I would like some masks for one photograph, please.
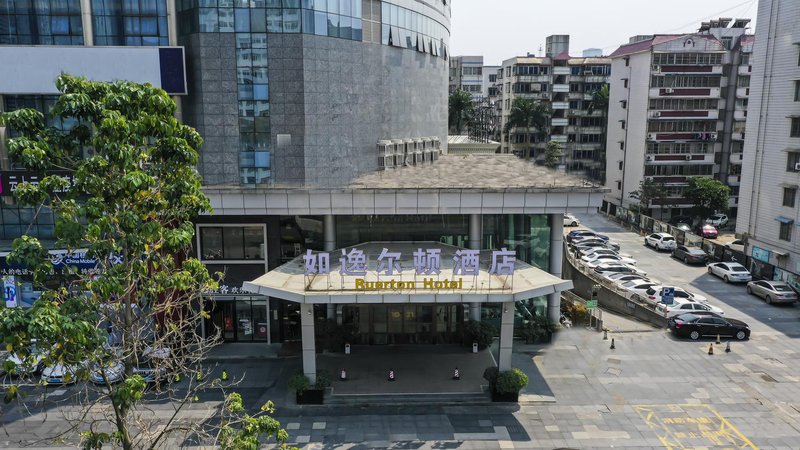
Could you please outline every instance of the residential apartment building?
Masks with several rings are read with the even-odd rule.
[[[447,97],[451,3],[445,0],[331,1],[276,0],[180,2],[161,0],[119,3],[99,0],[65,0],[41,10],[27,1],[0,3],[0,60],[4,63],[0,86],[0,104],[7,110],[33,106],[45,111],[54,100],[54,78],[63,71],[99,80],[129,79],[166,88],[181,105],[182,119],[204,136],[198,168],[215,214],[197,218],[195,253],[211,272],[227,273],[218,291],[205,294],[206,331],[219,330],[225,341],[273,342],[302,341],[304,373],[315,379],[315,321],[326,318],[355,328],[359,345],[458,343],[466,319],[493,320],[502,328],[499,367],[510,368],[514,318],[526,311],[559,320],[560,292],[572,284],[560,279],[564,212],[586,213],[598,207],[605,189],[562,174],[555,177],[544,169],[509,155],[447,156]],[[394,274],[377,263],[389,249],[396,256],[396,280],[416,287],[415,273],[448,280],[464,250],[474,251],[471,270],[487,277],[446,288],[420,287],[357,291],[351,270],[388,284]],[[17,206],[4,185],[0,207],[0,248],[24,233],[33,211]],[[514,258],[502,264],[520,269],[513,283],[490,273],[492,252],[510,250]],[[53,216],[45,210],[32,232],[53,248]],[[37,297],[29,275],[16,269],[15,280],[28,304]],[[329,255],[331,275],[308,272],[308,258],[319,258],[322,251]],[[416,244],[442,261],[417,270]],[[4,158],[2,181],[40,176],[16,170]],[[49,34],[42,33],[56,12],[68,18]],[[37,27],[19,27],[34,17]],[[0,271],[10,268],[0,255]],[[0,129],[8,138],[14,131]]]
[[[800,230],[800,201],[797,196],[800,185],[800,80],[800,33],[796,27],[797,19],[800,15],[800,3],[786,0],[763,0],[759,2],[756,36],[752,57],[753,70],[751,88],[750,114],[747,123],[739,206],[739,216],[735,230],[746,237],[746,255],[752,259],[750,269],[762,277],[769,279],[783,279],[800,288]]]
[[[449,61],[449,82],[448,93],[452,93],[459,89],[463,90],[470,93],[475,100],[480,99],[483,95],[484,87],[483,56],[452,56]]]
[[[609,106],[607,146],[607,186],[611,191],[606,197],[603,208],[614,215],[620,205],[626,208],[639,202],[629,195],[639,189],[641,181],[649,180],[666,185],[666,197],[649,205],[657,218],[686,213],[692,205],[683,195],[691,177],[714,177],[731,187],[729,216],[735,217],[738,211],[740,178],[752,65],[750,61],[754,38],[747,33],[748,19],[720,19],[702,24],[697,33],[667,35],[637,36],[611,54],[612,72]]]
[[[523,154],[525,142],[531,142],[531,154],[538,159],[542,159],[546,142],[553,139],[564,146],[563,164],[567,172],[590,177],[602,182],[605,169],[605,144],[606,112],[601,108],[589,112],[593,92],[599,90],[608,83],[611,72],[611,60],[606,58],[569,57],[569,35],[556,35],[547,38],[547,53],[543,56],[528,55],[504,60],[498,76],[500,102],[498,106],[502,131],[504,130],[515,99],[522,98],[545,103],[552,113],[546,139],[537,140],[535,131],[531,129],[529,141],[524,129],[514,128],[502,135],[502,152]]]

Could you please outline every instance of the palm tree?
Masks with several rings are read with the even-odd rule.
[[[544,140],[549,133],[549,124],[550,112],[548,106],[544,103],[523,98],[518,98],[513,101],[508,119],[504,128],[504,132],[508,135],[512,128],[525,128],[525,147],[523,155],[527,160],[530,156],[530,150],[531,146],[530,137],[530,129],[535,128],[538,140]]]
[[[469,124],[472,119],[474,108],[472,97],[466,90],[458,89],[450,95],[448,104],[449,112],[448,119],[449,127],[455,134],[459,134],[465,126]]]

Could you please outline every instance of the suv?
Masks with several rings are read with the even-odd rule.
[[[646,236],[644,242],[646,246],[650,246],[658,250],[667,250],[672,251],[678,246],[673,236],[666,233],[653,233],[653,234]]]
[[[707,218],[705,221],[706,224],[710,224],[718,228],[725,226],[728,222],[728,217],[724,214],[714,214]]]

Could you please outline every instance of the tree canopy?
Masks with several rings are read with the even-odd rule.
[[[699,217],[704,218],[718,212],[726,212],[729,207],[730,188],[718,180],[706,177],[694,177],[689,180],[688,186],[684,192],[684,196],[693,203],[693,212]]]
[[[69,375],[85,381],[93,371],[104,379],[86,399],[88,408],[97,402],[110,402],[114,412],[107,418],[112,433],[88,423],[75,423],[75,430],[83,432],[85,445],[98,446],[107,441],[125,449],[154,447],[180,428],[168,421],[157,426],[143,419],[142,413],[154,399],[144,393],[149,385],[137,369],[148,360],[159,383],[153,388],[167,394],[179,410],[189,404],[200,383],[185,383],[178,389],[173,386],[181,372],[195,373],[214,338],[204,340],[194,331],[202,317],[201,292],[217,286],[203,264],[188,255],[194,236],[193,218],[212,209],[201,189],[201,177],[195,168],[202,139],[194,129],[178,122],[174,116],[176,106],[168,94],[159,88],[127,82],[103,83],[63,74],[55,82],[61,95],[49,114],[60,122],[74,124],[64,130],[47,125],[44,114],[28,108],[4,114],[3,122],[21,135],[8,141],[12,162],[44,175],[38,184],[22,183],[14,194],[19,204],[34,207],[37,214],[50,209],[55,219],[55,248],[86,251],[86,257],[97,260],[96,273],[87,274],[69,266],[56,275],[47,248],[35,237],[26,235],[14,240],[9,260],[32,269],[34,285],[43,292],[31,308],[0,308],[0,334],[7,350],[30,362],[34,338],[45,364],[61,363],[77,369]],[[118,384],[111,380],[112,368],[121,366]],[[62,282],[58,288],[44,282],[56,276]],[[17,390],[8,390],[7,400],[12,400]]]
[[[454,133],[458,134],[462,132],[467,125],[471,122],[474,112],[474,105],[470,93],[462,89],[458,89],[450,95],[448,103],[449,114],[448,119],[449,127]]]
[[[525,132],[525,142],[524,157],[527,159],[530,155],[530,150],[531,144],[530,139],[531,129],[534,129],[537,140],[541,141],[545,139],[549,133],[550,111],[547,105],[539,101],[534,101],[523,98],[516,98],[511,106],[510,113],[504,128],[504,132],[507,136],[513,128],[523,128]]]
[[[561,162],[561,159],[563,155],[563,145],[558,142],[550,140],[547,144],[545,150],[545,158],[544,165],[552,169],[556,168]]]

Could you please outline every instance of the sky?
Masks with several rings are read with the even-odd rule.
[[[451,36],[450,43],[451,55],[484,55],[484,65],[500,65],[503,60],[529,53],[544,54],[546,36],[556,34],[570,34],[570,55],[577,56],[586,48],[601,48],[608,55],[634,35],[645,34],[695,32],[702,21],[721,17],[753,19],[751,32],[754,32],[758,0],[452,0]]]

